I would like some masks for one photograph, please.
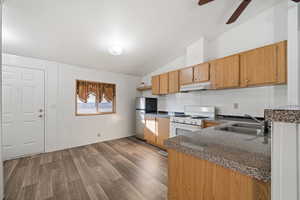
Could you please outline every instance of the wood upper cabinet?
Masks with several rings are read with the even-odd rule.
[[[194,82],[206,82],[210,80],[210,64],[208,63],[205,63],[201,64],[194,66],[193,77],[194,75]]]
[[[184,85],[193,83],[193,67],[189,67],[187,68],[181,69],[180,72],[180,85]]]
[[[241,64],[241,87],[252,86],[261,85],[275,83],[277,82],[277,73],[278,75],[277,66],[277,45],[271,45],[245,52],[240,54]]]
[[[170,119],[168,118],[157,118],[157,145],[164,148],[164,141],[169,138],[170,126]]]
[[[156,118],[154,117],[146,117],[145,120],[144,137],[147,142],[154,144],[156,143],[157,131],[157,127]]]
[[[169,77],[168,73],[163,74],[159,75],[159,94],[168,94],[169,86]]]
[[[276,44],[277,46],[277,67],[278,72],[277,81],[278,84],[282,84],[287,83],[287,41],[283,41]]]
[[[214,89],[232,88],[239,87],[240,77],[239,55],[232,55],[234,56],[229,56],[224,58],[215,60],[210,63],[210,70],[211,80]]]
[[[156,76],[152,76],[152,94],[155,95],[159,95],[160,91],[160,76],[158,75]]]
[[[169,72],[169,93],[175,93],[179,92],[179,86],[180,88],[179,81],[179,71],[171,71],[173,72]]]

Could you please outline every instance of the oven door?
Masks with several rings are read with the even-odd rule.
[[[199,131],[203,128],[202,127],[198,125],[195,125],[183,124],[171,122],[170,125],[171,132],[170,137],[173,137],[181,135],[189,135],[191,133]]]

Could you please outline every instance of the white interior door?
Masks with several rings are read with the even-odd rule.
[[[10,159],[27,155],[44,152],[44,72],[40,70],[7,66],[3,66],[2,71],[3,88],[2,101],[2,114],[3,119],[2,123],[3,135],[3,154],[4,160]]]

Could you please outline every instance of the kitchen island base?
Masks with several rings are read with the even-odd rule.
[[[271,191],[270,183],[266,183],[232,170],[223,167],[208,161],[197,158],[196,157],[179,152],[173,149],[168,149],[168,200],[271,200]]]

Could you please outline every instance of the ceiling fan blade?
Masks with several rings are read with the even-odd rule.
[[[250,0],[243,0],[243,1],[235,11],[228,21],[227,22],[226,24],[230,24],[236,21],[238,18],[246,8],[249,4],[252,1]]]
[[[297,3],[299,3],[300,1],[300,0],[291,0]]]
[[[203,5],[212,1],[215,1],[213,0],[199,0],[198,3],[199,5]]]

